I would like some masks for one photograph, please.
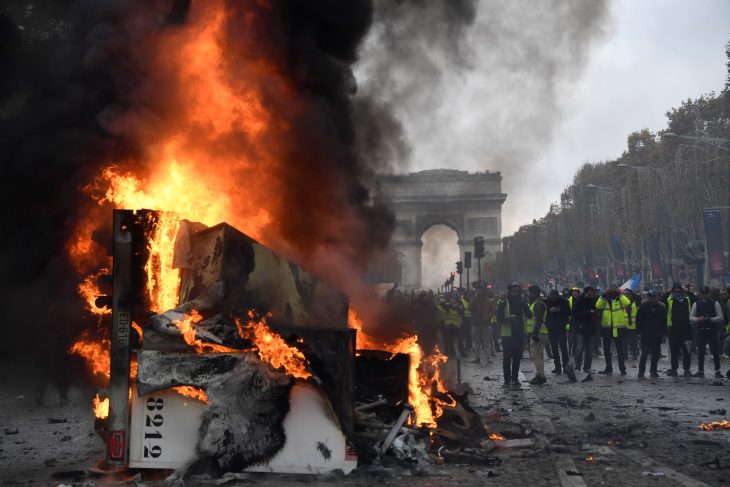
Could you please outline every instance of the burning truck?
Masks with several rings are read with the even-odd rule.
[[[106,440],[106,456],[101,469],[133,468],[320,473],[339,469],[348,474],[358,463],[395,451],[400,459],[426,460],[431,448],[453,445],[482,448],[487,431],[478,415],[468,405],[466,398],[446,391],[441,375],[446,359],[437,349],[424,355],[415,335],[387,344],[368,335],[344,294],[226,223],[210,227],[163,212],[147,210],[113,210],[112,274],[87,279],[80,289],[103,324],[110,323],[109,337],[94,341],[84,335],[70,350],[85,357],[91,367],[107,376],[109,385],[94,401],[98,429]],[[108,295],[101,295],[100,283],[111,284]]]

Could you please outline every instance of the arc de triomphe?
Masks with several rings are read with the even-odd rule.
[[[433,225],[442,224],[449,226],[457,233],[461,259],[466,251],[473,251],[473,237],[483,236],[485,240],[485,251],[488,261],[501,247],[501,208],[507,196],[501,192],[501,174],[497,172],[482,172],[472,173],[457,170],[437,169],[401,175],[379,176],[376,199],[391,208],[396,217],[396,227],[392,239],[392,244],[397,254],[401,267],[400,286],[404,288],[421,287],[421,260],[422,234]],[[472,274],[476,279],[476,270]],[[476,268],[475,260],[472,267]]]

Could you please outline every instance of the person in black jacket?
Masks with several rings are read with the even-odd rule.
[[[662,337],[667,334],[667,309],[665,305],[657,300],[657,294],[653,291],[647,292],[647,300],[642,303],[639,308],[636,316],[637,334],[641,336],[641,353],[639,361],[639,367],[638,378],[643,380],[645,373],[647,357],[651,353],[651,360],[650,373],[651,377],[659,377],[658,370],[657,370]]]
[[[596,332],[597,314],[595,306],[596,299],[595,294],[595,289],[589,286],[584,289],[582,296],[573,298],[573,305],[572,312],[575,341],[574,353],[576,370],[580,370],[582,365],[584,372],[590,374],[592,366],[592,353],[590,341],[592,337]]]
[[[571,312],[568,301],[556,290],[552,290],[546,299],[547,315],[545,322],[547,326],[555,368],[552,372],[554,374],[561,374],[568,363],[569,358],[568,354],[566,325],[568,324]]]
[[[504,386],[520,386],[518,378],[525,334],[524,329],[524,320],[533,317],[531,310],[522,295],[522,290],[518,282],[512,282],[507,289],[507,296],[498,300],[496,312],[496,320],[500,324],[502,339]]]

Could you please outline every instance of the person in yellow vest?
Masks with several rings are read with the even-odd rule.
[[[458,338],[459,330],[461,323],[461,316],[459,310],[458,302],[456,296],[452,296],[444,301],[443,303],[437,304],[437,311],[439,316],[444,343],[444,354],[451,358],[456,356],[455,342]]]
[[[677,282],[673,284],[670,294],[666,299],[667,313],[667,325],[669,332],[670,358],[671,367],[667,372],[668,376],[678,376],[677,370],[679,363],[679,357],[681,352],[684,372],[684,376],[691,377],[691,354],[690,352],[693,335],[690,322],[691,300],[686,296],[681,284]]]
[[[548,330],[545,321],[547,311],[544,302],[540,299],[541,291],[538,285],[533,285],[528,288],[528,295],[529,307],[533,317],[525,320],[525,331],[529,339],[529,346],[530,352],[536,371],[536,375],[529,383],[533,385],[538,385],[546,383],[544,357],[545,346],[548,341]]]
[[[601,315],[601,331],[605,363],[605,368],[598,373],[608,375],[613,374],[611,346],[615,342],[619,368],[621,375],[626,375],[626,369],[623,342],[626,338],[627,334],[628,318],[628,309],[631,304],[630,300],[625,296],[620,293],[616,285],[610,285],[603,296],[599,297],[596,303],[596,309]]]
[[[522,290],[519,283],[513,282],[507,287],[507,296],[500,299],[497,305],[496,318],[500,328],[502,338],[503,360],[504,386],[520,386],[518,378],[524,340],[524,318],[532,318],[532,313],[526,301],[522,296]]]
[[[628,312],[628,324],[627,328],[628,332],[627,338],[624,342],[624,354],[627,358],[630,352],[633,360],[637,360],[638,356],[638,343],[636,327],[636,315],[641,302],[639,296],[630,289],[626,289],[622,292],[631,302]]]

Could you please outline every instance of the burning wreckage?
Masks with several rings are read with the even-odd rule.
[[[523,437],[525,432],[504,428],[498,417],[482,418],[467,403],[467,396],[446,391],[441,375],[447,360],[437,349],[425,358],[415,336],[387,345],[367,335],[344,294],[225,223],[210,227],[187,221],[175,222],[174,256],[164,255],[157,246],[169,215],[149,210],[114,210],[112,295],[110,299],[112,321],[108,387],[94,400],[98,431],[106,439],[107,451],[103,469],[132,468],[300,473],[350,472],[360,464],[392,458],[411,462],[464,463],[464,459],[494,461],[485,454],[504,443],[502,435]],[[150,300],[165,292],[161,267],[172,258],[178,306],[162,313],[150,315]],[[108,313],[103,297],[96,302],[98,313]]]

